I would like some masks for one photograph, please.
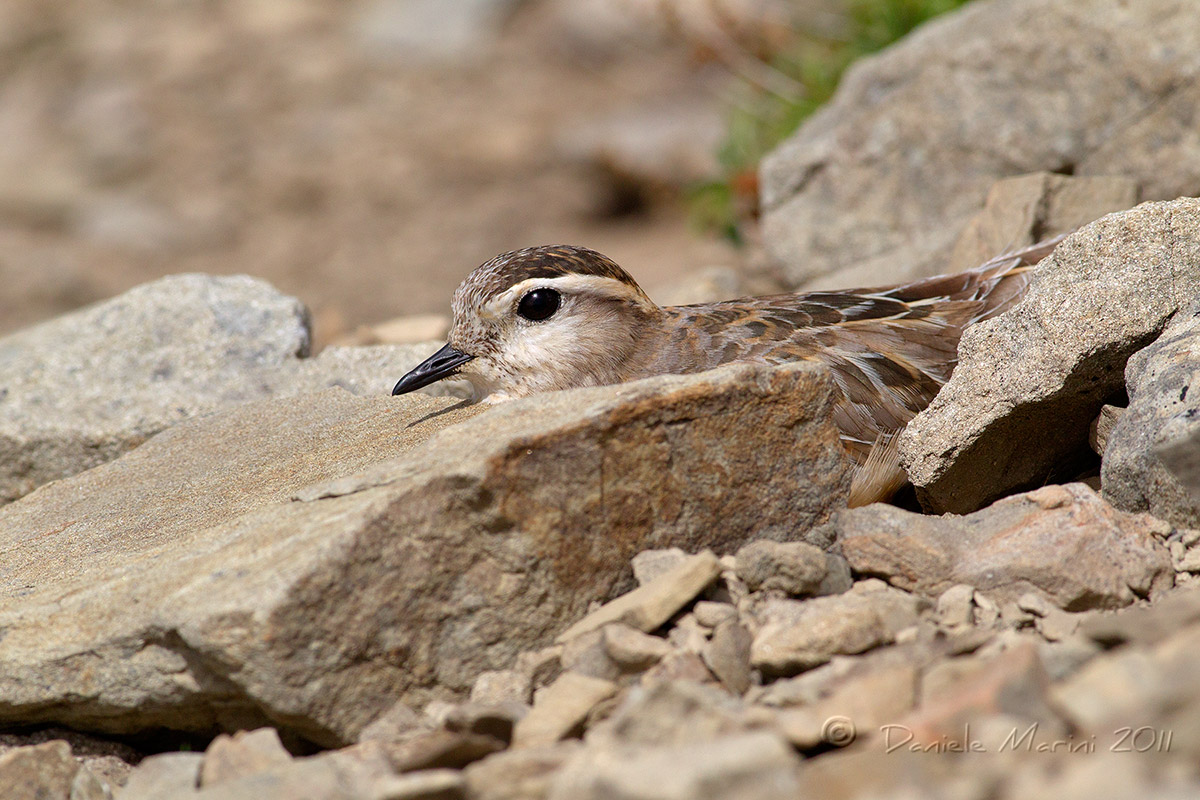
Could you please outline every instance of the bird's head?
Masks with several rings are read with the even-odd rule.
[[[500,255],[477,268],[459,286],[453,298],[453,322],[447,345],[401,379],[392,394],[402,394],[457,373],[469,379],[481,393],[501,397],[515,397],[553,390],[613,383],[626,379],[628,363],[652,331],[661,312],[627,272],[605,256],[587,248],[560,245],[529,248]]]

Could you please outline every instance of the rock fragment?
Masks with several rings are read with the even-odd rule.
[[[381,800],[466,800],[467,790],[465,779],[461,771],[448,769],[433,769],[379,780],[372,788],[373,792],[372,797]]]
[[[796,766],[799,760],[785,741],[773,733],[762,731],[679,745],[629,749],[621,748],[579,752],[552,782],[548,800],[725,800],[774,800],[797,796]]]
[[[891,584],[934,598],[957,584],[969,584],[999,601],[1014,600],[1033,588],[1043,593],[1058,607],[1071,611],[1124,606],[1172,585],[1170,556],[1158,537],[1161,524],[1146,515],[1133,515],[1112,508],[1084,484],[1054,485],[1002,500],[987,508],[964,517],[930,517],[879,504],[843,512],[838,521],[842,549],[855,572],[885,577]]]
[[[206,749],[200,771],[199,783],[202,788],[224,781],[248,776],[291,761],[291,756],[283,746],[275,728],[261,728],[254,731],[240,731],[232,736],[224,734],[218,735]]]
[[[290,396],[337,386],[356,393],[388,395],[393,381],[428,355],[437,345],[330,348],[315,358],[308,358],[311,333],[305,306],[260,280],[243,276],[179,275],[140,286],[117,297],[0,339],[0,504],[14,500],[46,482],[66,477],[113,459],[180,421],[252,401]],[[452,386],[429,387],[431,393],[465,394],[461,381]]]
[[[69,746],[72,754],[81,766],[87,767],[88,775],[78,775],[77,780],[81,783],[95,783],[114,788],[123,786],[133,767],[146,754],[127,744],[97,737],[60,727],[49,727],[18,733],[0,734],[0,756],[15,749],[57,741],[65,741]]]
[[[736,620],[738,614],[736,606],[732,603],[709,601],[702,601],[696,603],[692,612],[698,624],[709,629],[714,629],[723,623]]]
[[[1051,689],[1053,700],[1071,722],[1084,731],[1111,735],[1116,726],[1153,719],[1158,721],[1157,729],[1164,731],[1174,729],[1178,746],[1192,752],[1200,750],[1188,735],[1200,730],[1195,721],[1200,704],[1200,685],[1195,668],[1195,653],[1200,644],[1200,626],[1192,624],[1176,632],[1154,645],[1129,647],[1091,660],[1076,673]]]
[[[1151,606],[1137,605],[1121,609],[1112,613],[1091,615],[1082,625],[1083,634],[1106,647],[1114,647],[1128,643],[1152,645],[1189,626],[1200,621],[1200,589],[1189,588],[1174,591]]]
[[[550,745],[567,736],[583,722],[589,712],[599,703],[616,694],[617,686],[611,682],[574,673],[568,672],[559,677],[554,683],[538,692],[532,710],[516,724],[513,736],[513,748],[524,748]]]
[[[1037,723],[1043,736],[1052,738],[1066,730],[1048,701],[1049,681],[1034,642],[1024,640],[990,657],[970,656],[942,663],[939,669],[927,670],[920,690],[921,704],[909,715],[897,721],[892,730],[883,732],[884,739],[895,741],[898,737],[925,744],[949,737],[961,739],[970,731],[969,722],[990,715],[1003,715],[1002,724],[1017,723],[1012,729],[1026,730],[1029,724]],[[994,752],[1002,740],[988,742],[986,747]]]
[[[917,700],[918,674],[916,667],[908,663],[882,666],[848,678],[835,687],[831,694],[810,705],[779,710],[775,718],[775,725],[797,749],[809,750],[822,745],[847,746],[859,738],[875,737],[882,726],[897,722],[912,709]]]
[[[750,656],[753,637],[746,627],[735,620],[726,620],[715,627],[711,638],[704,646],[701,653],[704,662],[725,687],[735,694],[742,694],[750,687],[752,679]]]
[[[636,580],[639,585],[643,585],[676,567],[688,558],[688,554],[678,547],[649,550],[639,553],[631,559],[631,566]]]
[[[717,686],[684,680],[652,682],[627,690],[609,716],[589,729],[586,739],[589,745],[604,749],[634,746],[674,746],[714,739],[743,732],[754,726],[745,704]]]
[[[467,766],[463,772],[469,797],[481,800],[524,800],[547,797],[549,787],[561,768],[582,746],[578,740],[566,740],[550,746],[507,750],[490,756]]]
[[[768,600],[756,614],[759,624],[751,649],[751,664],[771,676],[792,675],[825,663],[836,654],[856,654],[893,641],[899,631],[915,623],[923,600],[891,588],[878,581],[862,581],[844,594],[801,601],[781,599]]]
[[[526,703],[531,702],[532,694],[529,677],[515,670],[490,670],[482,673],[477,677],[472,687],[470,697],[471,701],[487,704],[514,702]]]
[[[104,790],[92,774],[73,759],[70,745],[61,739],[40,744],[16,748],[0,755],[0,783],[6,799],[15,800],[101,800]]]
[[[938,596],[936,601],[935,612],[939,625],[952,632],[962,630],[970,627],[975,623],[974,602],[975,588],[966,584],[955,584]]]
[[[606,604],[570,627],[558,637],[558,642],[565,642],[614,622],[620,622],[642,631],[651,631],[659,627],[717,578],[720,573],[719,561],[711,552],[706,551],[691,557],[640,587]]]
[[[405,792],[410,799],[442,800],[447,795],[413,793],[413,789],[428,789],[430,783],[419,778],[412,782],[399,779],[379,748],[357,745],[339,750],[320,753],[314,756],[299,758],[238,778],[230,778],[191,794],[165,795],[172,800],[288,800],[300,797],[312,797],[324,800],[353,800],[364,797],[405,797]],[[439,793],[446,787],[445,775],[432,781]],[[462,780],[453,780],[451,786],[459,786]],[[462,797],[460,792],[449,797]]]
[[[816,546],[803,542],[777,542],[764,540],[746,545],[737,552],[737,574],[751,591],[774,590],[797,598],[831,592],[821,592],[830,573],[830,561],[838,557],[826,553]],[[847,584],[842,590],[849,589]]]
[[[650,667],[671,652],[671,647],[665,639],[643,633],[635,628],[619,623],[605,625],[601,630],[603,647],[608,657],[624,669],[630,671],[640,671]]]
[[[509,741],[489,734],[441,728],[416,732],[395,741],[377,740],[365,743],[364,752],[381,752],[394,772],[403,773],[445,769],[460,769],[476,761],[504,749]],[[367,746],[375,748],[368,751]]]
[[[143,285],[118,297],[0,339],[0,503],[13,500],[45,482],[71,475],[121,455],[173,423],[222,406],[264,397],[258,375],[309,354],[308,313],[298,301],[280,294],[260,279],[182,275]]]
[[[178,752],[157,754],[144,759],[130,774],[120,794],[121,800],[156,800],[190,795],[198,788],[200,771],[204,757],[202,753]]]

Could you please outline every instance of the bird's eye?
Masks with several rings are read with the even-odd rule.
[[[531,321],[543,321],[552,316],[559,308],[561,301],[560,293],[553,289],[545,288],[539,288],[526,293],[519,302],[517,311],[520,316]]]

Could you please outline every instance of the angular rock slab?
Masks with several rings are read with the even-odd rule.
[[[1146,511],[1183,527],[1200,528],[1200,299],[1173,321],[1155,343],[1131,357],[1125,371],[1130,406],[1120,417],[1109,436],[1102,463],[1102,484],[1105,497],[1117,507],[1132,511]]]
[[[896,586],[934,598],[956,584],[966,584],[996,600],[1013,600],[1032,590],[1046,594],[1058,607],[1073,611],[1124,606],[1172,585],[1171,557],[1155,535],[1161,523],[1145,515],[1135,515],[1113,509],[1085,484],[1047,487],[999,501],[988,508],[964,517],[931,517],[880,504],[844,511],[838,518],[839,539],[845,556],[855,572],[880,576]]]
[[[356,398],[339,391],[252,404],[173,427],[116,461],[42,488],[0,510],[0,723],[57,721],[82,729],[127,733],[158,726],[199,731],[256,727],[265,721],[322,743],[345,742],[396,701],[423,702],[436,694],[465,693],[478,672],[507,667],[516,654],[545,644],[591,603],[632,585],[628,561],[639,550],[675,544],[689,550],[732,550],[757,535],[779,535],[823,523],[845,502],[850,472],[829,414],[836,389],[826,373],[809,367],[767,368],[735,365],[708,373],[551,394],[481,410],[419,396]]]
[[[944,261],[957,235],[997,179],[1037,171],[1087,176],[1122,175],[1139,183],[1142,199],[1165,199],[1200,193],[1200,147],[1193,112],[1200,100],[1200,33],[1192,0],[1140,0],[1134,4],[1103,0],[1014,0],[972,4],[929,23],[878,55],[858,61],[846,74],[832,100],[765,159],[761,168],[764,243],[794,285],[818,278],[821,286],[875,285],[944,270]]]
[[[0,504],[10,502],[49,481],[72,475],[120,456],[154,434],[183,420],[246,402],[340,386],[356,393],[388,394],[396,379],[435,350],[439,344],[361,348],[332,348],[310,360],[309,314],[302,304],[260,280],[243,276],[220,277],[194,274],[168,277],[133,289],[117,297],[0,339]],[[462,386],[441,388],[462,395]]]
[[[1106,398],[1122,390],[1126,359],[1155,339],[1174,315],[1200,295],[1200,199],[1183,198],[1169,202],[1147,203],[1129,211],[1106,216],[1071,235],[1039,266],[1025,301],[1005,314],[967,329],[959,345],[959,362],[949,382],[901,434],[900,457],[923,506],[932,511],[968,513],[1016,489],[1040,485],[1062,459],[1087,447],[1088,429]]]
[[[791,676],[828,662],[836,655],[854,655],[892,642],[900,631],[915,624],[924,601],[890,587],[877,579],[860,582],[843,594],[798,601],[786,599],[770,599],[756,613],[758,629],[751,646],[750,657],[752,665],[768,676]]]

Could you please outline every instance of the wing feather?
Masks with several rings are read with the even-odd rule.
[[[957,345],[965,327],[1003,312],[1021,300],[1033,275],[1033,265],[1051,252],[1062,236],[994,259],[969,272],[927,278],[899,285],[830,292],[793,293],[663,309],[672,325],[689,333],[674,340],[676,365],[665,365],[664,371],[697,371],[740,360],[776,364],[808,360],[828,366],[844,397],[834,412],[848,452],[862,466],[875,454],[876,485],[894,485],[893,440],[913,416],[925,408],[948,379],[957,363]]]

